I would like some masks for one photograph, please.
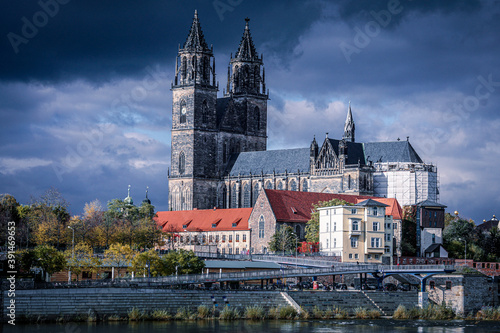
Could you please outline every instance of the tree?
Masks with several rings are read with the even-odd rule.
[[[319,243],[319,213],[317,209],[323,207],[335,206],[342,205],[352,205],[343,200],[333,199],[329,201],[319,202],[317,204],[313,204],[313,211],[311,214],[311,219],[307,222],[305,230],[306,232],[306,241],[313,243]]]
[[[120,268],[121,267],[129,266],[134,258],[134,252],[129,245],[124,245],[117,243],[110,245],[109,249],[105,250],[104,255],[104,262],[107,266]]]
[[[416,229],[417,227],[416,222],[407,219],[403,219],[401,224],[402,230],[401,248],[401,252],[402,256],[417,256],[417,236]]]
[[[166,262],[160,258],[157,252],[153,249],[147,251],[136,254],[132,261],[132,271],[137,275],[143,274],[146,276],[159,276],[166,275],[167,268],[166,267]]]
[[[101,260],[94,256],[93,248],[89,245],[84,243],[78,243],[75,247],[73,255],[73,249],[66,250],[64,254],[67,262],[67,268],[71,270],[76,276],[77,281],[80,273],[84,271],[88,271],[96,273],[101,265]]]
[[[205,262],[195,255],[194,251],[188,251],[182,249],[175,251],[170,251],[164,258],[166,265],[166,270],[165,275],[170,275],[175,273],[182,274],[198,274],[202,272],[205,266]]]
[[[8,194],[0,194],[0,227],[3,232],[0,232],[0,245],[6,244],[8,235],[7,231],[9,222],[14,222],[16,229],[16,241],[19,245],[20,241],[18,231],[20,219],[18,212],[18,208],[19,204],[16,199],[12,196]]]
[[[285,225],[281,225],[271,238],[269,245],[269,249],[274,252],[282,251],[283,253],[287,252],[291,252],[295,250],[296,246],[297,237],[293,230],[292,226]]]
[[[52,275],[56,272],[63,270],[66,266],[66,260],[63,254],[54,247],[46,245],[38,245],[34,250],[36,258],[36,262],[32,263],[42,269],[42,274]]]
[[[449,256],[453,258],[463,258],[465,254],[465,247],[467,242],[467,250],[471,253],[469,248],[472,244],[474,233],[475,223],[471,220],[462,219],[457,216],[455,220],[450,223],[443,231],[443,243],[444,247],[448,250]],[[476,254],[479,255],[480,252],[476,250]]]

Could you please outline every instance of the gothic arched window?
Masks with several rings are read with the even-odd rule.
[[[256,129],[258,132],[261,128],[261,122],[260,111],[259,107],[256,106],[254,110],[255,116],[256,125]]]
[[[351,187],[351,177],[352,176],[348,175],[348,189],[352,188]]]
[[[181,100],[179,112],[180,114],[180,119],[179,121],[182,125],[182,123],[186,123],[186,119],[187,109],[186,102],[183,100],[182,102]]]
[[[223,144],[223,149],[222,147],[223,153],[222,151],[223,155],[223,163],[226,163],[227,161],[227,143],[226,140]]]
[[[250,204],[250,197],[251,193],[250,189],[250,185],[248,184],[249,183],[245,184],[243,192],[243,206],[244,208],[248,208],[251,207]]]
[[[308,191],[308,187],[307,180],[304,180],[302,184],[302,186],[301,191],[306,192]]]
[[[265,188],[268,189],[273,189],[273,185],[272,185],[271,181],[266,181],[266,183]]]
[[[189,187],[185,186],[185,188],[183,189],[181,201],[181,210],[187,210],[191,209],[191,192]]]
[[[231,193],[231,202],[230,204],[231,208],[238,208],[238,203],[237,188],[236,184],[233,184],[232,190]]]
[[[292,179],[289,184],[291,192],[292,191],[297,191],[297,185],[296,181]]]
[[[297,234],[297,239],[299,239],[300,241],[301,237],[301,230],[302,230],[300,225],[296,225],[295,230],[296,236]]]
[[[264,232],[265,224],[264,218],[262,214],[259,219],[258,225],[259,229],[259,238],[264,238],[265,234]]]
[[[278,184],[277,189],[279,190],[283,190],[283,183],[280,179],[280,181],[278,181]]]
[[[204,81],[208,81],[209,79],[209,62],[208,57],[205,56],[203,60],[203,79]]]
[[[208,123],[208,105],[206,100],[204,100],[202,104],[202,123],[204,124]]]
[[[252,206],[254,206],[256,201],[258,197],[260,188],[258,183],[256,184],[255,185],[253,191]]]
[[[181,59],[181,77],[184,81],[186,79],[187,69],[187,61],[185,56],[184,55]]]
[[[225,185],[225,183],[222,187],[222,191],[220,200],[220,204],[219,207],[224,208],[228,208],[227,205],[227,189]]]
[[[185,156],[183,152],[182,151],[179,155],[178,166],[179,174],[182,175],[184,174],[185,170]]]

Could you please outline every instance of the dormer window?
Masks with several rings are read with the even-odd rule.
[[[212,225],[212,228],[216,228],[217,226],[216,222],[215,224],[214,222]]]
[[[187,227],[187,225],[185,223],[183,226],[183,229],[186,229]]]
[[[237,223],[232,223],[232,227],[236,227],[237,225]]]

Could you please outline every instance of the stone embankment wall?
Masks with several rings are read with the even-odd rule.
[[[361,307],[368,309],[379,310],[384,315],[392,316],[397,307],[401,304],[408,309],[418,306],[418,296],[417,292],[403,292],[367,291],[350,291],[334,291],[330,292],[312,291],[293,291],[288,293],[295,301],[299,305],[310,312],[315,306],[322,310],[331,309],[335,307],[348,311],[350,315],[354,314],[356,308]]]
[[[85,316],[90,314],[97,317],[114,315],[125,316],[134,307],[142,311],[167,310],[174,315],[179,308],[186,307],[195,310],[201,305],[205,305],[211,308],[215,306],[220,310],[226,305],[244,310],[247,306],[261,305],[267,312],[269,308],[285,306],[289,304],[283,295],[278,291],[201,291],[130,288],[83,288],[77,289],[19,290],[16,293],[16,318],[24,317],[33,318],[41,317],[54,319],[79,315]],[[342,291],[291,291],[287,293],[298,305],[310,311],[317,305],[323,310],[334,307],[339,307],[353,314],[356,307],[361,307],[383,310],[384,314],[391,315],[399,304],[404,304],[408,309],[417,305],[417,294],[412,292]],[[3,307],[6,307],[9,299],[4,295]]]

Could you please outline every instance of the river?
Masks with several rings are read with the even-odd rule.
[[[243,320],[226,322],[215,320],[193,321],[147,322],[127,322],[93,323],[35,324],[19,324],[14,327],[10,325],[4,324],[4,332],[29,333],[140,333],[144,332],[151,333],[213,333],[276,333],[280,332],[293,333],[351,333],[355,332],[372,333],[378,332],[391,333],[452,333],[500,332],[500,322],[480,322],[457,320],[449,321],[397,320],[381,319],[379,320],[345,320],[319,321],[315,320],[293,321],[277,321],[273,320],[259,321],[249,321]]]

